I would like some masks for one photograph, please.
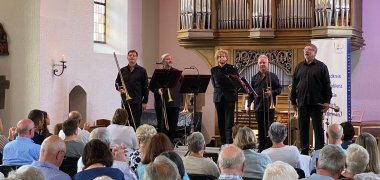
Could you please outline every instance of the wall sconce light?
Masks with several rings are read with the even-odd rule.
[[[64,54],[62,54],[60,62],[60,64],[53,64],[53,74],[56,76],[61,76],[63,73],[65,68],[66,68],[68,67],[64,64],[68,62],[63,59],[65,58]],[[56,67],[57,67],[60,66],[62,67],[61,73],[58,74],[58,70],[59,71]]]

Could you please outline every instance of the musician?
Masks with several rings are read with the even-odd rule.
[[[332,98],[332,92],[331,88],[328,68],[324,63],[314,58],[316,57],[317,51],[317,47],[313,44],[307,44],[304,49],[304,56],[305,60],[299,63],[294,70],[291,95],[291,100],[294,110],[298,112],[298,122],[300,131],[301,153],[307,155],[308,155],[309,141],[309,133],[310,117],[312,118],[315,140],[315,149],[321,149],[324,145],[324,140],[322,120],[322,114],[328,110],[331,98]]]
[[[253,76],[251,81],[251,85],[255,92],[257,92],[257,95],[250,94],[249,98],[248,109],[254,99],[254,109],[256,120],[258,124],[259,145],[258,148],[259,152],[260,152],[272,146],[271,140],[267,137],[267,133],[270,126],[274,121],[275,109],[270,108],[272,102],[274,107],[276,103],[276,96],[280,94],[282,89],[281,84],[280,86],[279,80],[276,74],[269,72],[268,67],[268,57],[265,55],[260,55],[258,59],[258,68],[259,72]]]
[[[122,68],[121,69],[121,73],[125,82],[126,87],[127,91],[121,87],[122,83],[119,75],[117,77],[115,83],[116,89],[122,94],[123,98],[123,106],[128,112],[128,121],[131,126],[136,125],[136,129],[140,124],[140,120],[142,111],[146,109],[146,105],[148,101],[148,94],[149,96],[148,87],[148,77],[146,69],[142,67],[137,64],[138,52],[135,50],[130,50],[128,53],[128,65]],[[127,102],[125,100],[125,95],[126,91],[132,98],[129,103],[132,112],[129,110]],[[133,115],[135,123],[132,120],[132,114]]]
[[[216,51],[214,58],[218,61],[218,65],[211,69],[211,80],[214,87],[214,97],[213,99],[217,113],[218,121],[218,126],[220,134],[222,144],[230,144],[233,142],[232,135],[232,129],[234,121],[234,115],[235,101],[237,100],[235,88],[234,88],[233,84],[227,75],[233,74],[231,75],[238,75],[237,71],[231,64],[227,64],[228,56],[228,51],[221,49]]]
[[[180,82],[177,82],[174,88],[169,88],[169,92],[167,88],[160,88],[154,91],[155,104],[155,108],[157,119],[157,124],[158,132],[163,132],[169,137],[172,142],[174,142],[175,135],[178,121],[179,113],[179,108],[181,104],[182,100],[182,94],[179,93],[180,89]],[[161,56],[161,61],[163,68],[169,71],[179,71],[172,67],[173,59],[171,55],[166,53]],[[167,117],[168,129],[166,128],[163,113],[165,113]],[[163,101],[162,103],[161,97],[163,98],[166,107],[166,111],[164,112],[163,105]],[[169,94],[170,92],[171,101],[169,101]]]

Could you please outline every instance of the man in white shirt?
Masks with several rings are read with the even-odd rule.
[[[72,111],[69,113],[68,120],[73,120],[77,121],[78,130],[76,139],[75,140],[84,144],[85,144],[89,141],[89,137],[90,133],[86,130],[85,131],[87,124],[83,125],[85,126],[83,130],[79,128],[80,123],[82,119],[80,112],[76,111]],[[61,139],[65,139],[65,132],[64,134],[63,130],[60,130],[59,134],[58,134]]]

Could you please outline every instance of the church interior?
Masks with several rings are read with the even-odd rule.
[[[269,54],[269,69],[277,75],[283,88],[281,95],[277,96],[276,119],[290,128],[289,122],[292,116],[288,96],[295,66],[303,60],[303,48],[314,39],[325,39],[344,38],[348,39],[350,63],[347,68],[349,83],[345,107],[342,112],[346,114],[346,119],[333,118],[340,123],[348,120],[357,122],[354,126],[357,132],[364,131],[366,125],[370,133],[379,139],[380,105],[377,101],[380,97],[380,81],[376,76],[380,63],[377,59],[376,52],[380,46],[380,37],[377,30],[380,26],[379,15],[380,1],[348,0],[346,8],[340,8],[340,14],[336,14],[337,10],[319,16],[318,11],[326,7],[318,7],[317,0],[274,0],[262,1],[268,4],[255,4],[256,0],[158,0],[107,0],[103,10],[97,9],[93,0],[0,0],[0,118],[4,126],[2,134],[7,135],[9,128],[15,127],[18,121],[27,117],[30,110],[39,109],[48,112],[51,120],[49,127],[50,132],[54,132],[54,127],[66,120],[69,112],[80,111],[84,121],[94,128],[98,125],[96,121],[102,119],[111,119],[116,108],[120,108],[120,94],[115,89],[115,82],[118,72],[113,53],[115,52],[121,67],[128,65],[127,52],[132,49],[138,52],[137,64],[145,68],[151,79],[161,55],[169,52],[173,58],[173,67],[182,71],[182,75],[211,75],[210,69],[218,64],[214,57],[215,50],[226,49],[230,55],[228,62],[238,68],[240,76],[244,77],[250,82],[251,78],[257,71],[257,57],[261,54]],[[217,117],[213,99],[214,88],[210,81],[205,92],[197,94],[196,111],[201,113],[201,131],[208,143],[218,141]],[[242,123],[256,129],[254,117],[249,117],[246,108],[246,94],[240,93],[237,104],[236,123]],[[149,118],[154,111],[154,95],[150,92],[146,111],[142,117]],[[195,108],[189,99],[194,99],[193,95],[184,95],[186,107]],[[97,19],[97,13],[106,10],[102,20]],[[257,7],[264,7],[264,13],[254,8]],[[257,13],[266,14],[259,17]]]

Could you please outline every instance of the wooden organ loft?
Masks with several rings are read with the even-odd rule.
[[[211,68],[217,64],[213,57],[215,50],[221,48],[228,50],[230,54],[229,63],[237,66],[241,77],[245,77],[250,82],[251,78],[257,71],[257,59],[260,54],[266,54],[269,58],[269,70],[277,74],[283,87],[283,93],[278,98],[276,109],[276,119],[287,124],[288,118],[288,87],[291,83],[292,72],[296,64],[303,60],[303,47],[314,38],[351,38],[351,51],[356,50],[365,45],[362,35],[362,0],[180,0],[178,13],[179,19],[179,28],[177,36],[180,46],[193,50],[203,58]],[[245,117],[243,100],[245,95],[241,95],[239,99],[239,113]]]

